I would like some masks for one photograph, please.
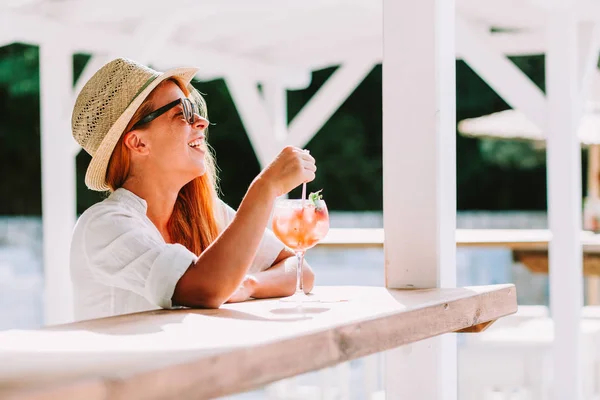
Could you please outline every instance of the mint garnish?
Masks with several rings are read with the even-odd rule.
[[[317,202],[321,201],[323,199],[321,194],[319,193],[322,192],[322,189],[316,192],[311,192],[308,197],[309,201],[317,208],[319,208],[317,204]]]

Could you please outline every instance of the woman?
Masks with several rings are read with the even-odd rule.
[[[77,98],[72,117],[73,138],[92,156],[86,175],[86,185],[92,190],[112,192],[109,197],[84,212],[76,224],[71,247],[71,273],[74,289],[75,317],[79,320],[177,306],[217,308],[226,302],[291,295],[295,289],[295,261],[293,252],[285,248],[266,227],[276,198],[303,183],[315,179],[315,160],[303,150],[288,146],[254,179],[236,213],[217,198],[215,168],[205,137],[208,124],[204,100],[189,83],[198,69],[182,68],[160,73],[126,59],[116,59],[103,66],[86,84]],[[312,290],[314,276],[309,267],[304,266],[305,291]]]

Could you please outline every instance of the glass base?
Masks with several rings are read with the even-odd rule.
[[[319,302],[319,299],[314,295],[307,295],[303,292],[296,292],[291,296],[285,297],[280,299],[279,301],[285,303],[312,303]]]

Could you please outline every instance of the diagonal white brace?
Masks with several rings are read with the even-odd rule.
[[[258,90],[257,82],[248,77],[237,74],[227,76],[225,80],[232,98],[248,135],[251,143],[261,166],[267,165],[276,153],[277,149],[277,144],[272,123],[266,107],[265,102]]]
[[[300,147],[304,147],[310,140],[323,126],[363,80],[376,64],[377,60],[370,58],[363,58],[343,64],[323,85],[313,97],[290,123],[288,137],[286,141],[289,144]]]
[[[495,49],[489,35],[470,26],[468,22],[457,16],[456,25],[456,35],[457,51],[468,65],[495,91],[512,107],[521,111],[534,123],[541,129],[545,128],[546,101],[544,93],[513,63],[501,52]]]

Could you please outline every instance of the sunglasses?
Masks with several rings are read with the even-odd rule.
[[[181,104],[183,109],[183,115],[186,121],[191,125],[195,124],[196,118],[196,114],[199,114],[199,111],[195,104],[188,98],[180,98],[159,108],[145,116],[135,123],[131,129],[132,130],[138,129],[139,127],[152,121],[176,106]]]

